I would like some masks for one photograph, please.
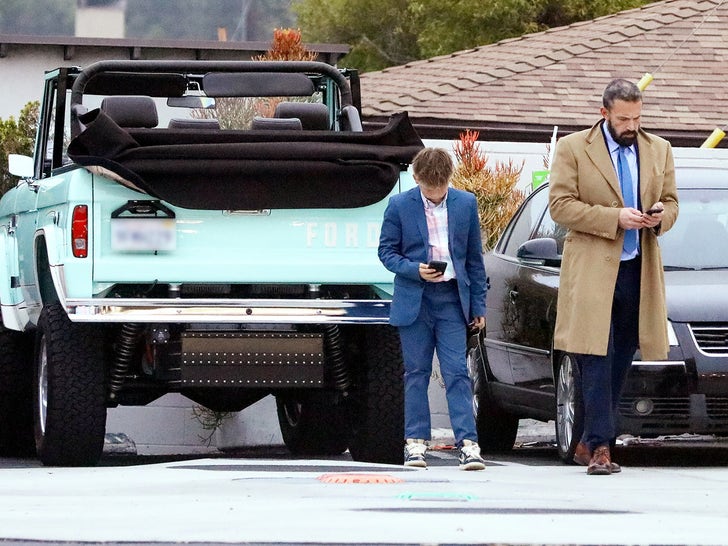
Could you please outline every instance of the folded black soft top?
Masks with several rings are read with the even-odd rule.
[[[72,160],[94,172],[103,174],[131,188],[180,207],[193,209],[250,210],[281,208],[351,208],[369,205],[383,200],[398,181],[400,173],[424,145],[404,112],[394,115],[382,130],[358,132],[342,131],[243,130],[196,131],[185,129],[123,129],[102,111],[96,108],[78,118],[86,128],[69,144],[68,153]]]

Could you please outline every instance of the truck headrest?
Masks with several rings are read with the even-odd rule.
[[[251,128],[255,130],[302,130],[302,124],[300,118],[270,118],[257,116],[253,119]]]
[[[276,107],[274,115],[275,118],[296,118],[300,119],[303,130],[330,130],[330,126],[328,109],[326,105],[321,103],[287,102],[281,102]]]
[[[102,110],[121,127],[128,128],[151,128],[158,126],[158,116],[156,106],[152,98],[147,96],[110,96],[103,99],[101,105]]]

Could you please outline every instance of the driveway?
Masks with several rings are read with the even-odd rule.
[[[33,461],[0,459],[0,539],[35,542],[110,543],[384,544],[596,544],[717,544],[726,542],[728,505],[728,443],[701,438],[638,442],[617,448],[615,457],[623,466],[623,473],[611,476],[587,476],[582,467],[562,465],[548,439],[534,437],[503,457],[487,456],[488,468],[481,472],[462,472],[457,467],[456,455],[444,440],[431,453],[427,470],[353,462],[347,455],[327,460],[292,460],[282,448],[255,449],[205,458],[108,455],[97,468],[46,468]]]

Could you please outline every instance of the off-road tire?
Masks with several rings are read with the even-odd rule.
[[[103,337],[96,326],[85,324],[75,324],[70,321],[60,304],[51,304],[43,307],[39,320],[36,335],[33,391],[35,435],[35,441],[39,459],[45,466],[92,466],[98,462],[103,452],[106,418]]]
[[[573,464],[574,452],[583,432],[584,420],[583,397],[579,375],[579,371],[574,355],[567,353],[561,353],[558,357],[558,363],[555,371],[556,409],[555,429],[557,452],[562,461],[568,464]]]
[[[32,391],[32,337],[28,333],[9,330],[0,323],[0,456],[11,457],[27,457],[35,455],[35,447],[33,429]]]
[[[276,394],[277,413],[281,432],[285,445],[294,456],[330,456],[343,454],[349,445],[351,425],[345,401],[337,401],[333,393],[315,391],[317,392],[301,392],[294,394]]]
[[[519,424],[519,418],[508,413],[498,407],[492,399],[488,386],[485,365],[486,354],[483,346],[479,342],[479,336],[472,336],[468,343],[467,361],[469,374],[473,391],[473,412],[475,419],[479,445],[482,452],[496,453],[506,451],[510,451],[513,447],[517,436]]]
[[[364,345],[365,354],[364,368],[359,375],[353,429],[353,436],[350,446],[351,457],[356,461],[395,464],[403,464],[404,406],[403,363],[398,332],[395,328],[387,325],[365,326]]]

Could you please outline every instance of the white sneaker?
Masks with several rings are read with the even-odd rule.
[[[468,471],[473,470],[485,470],[485,462],[480,454],[480,449],[478,444],[470,440],[463,440],[463,444],[459,452],[459,469]]]
[[[427,450],[427,445],[423,439],[407,439],[404,449],[404,465],[412,467],[426,468],[427,466],[425,459],[425,455]]]

